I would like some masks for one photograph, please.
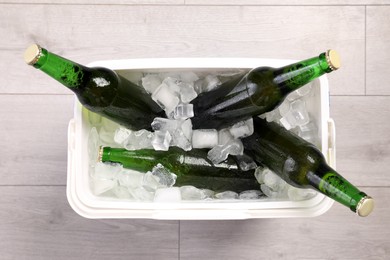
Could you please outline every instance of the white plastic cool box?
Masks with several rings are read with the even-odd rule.
[[[92,192],[89,185],[88,148],[88,135],[91,128],[84,109],[76,99],[74,118],[69,122],[68,137],[68,156],[67,197],[72,208],[80,215],[87,218],[137,218],[160,219],[228,219],[274,218],[311,217],[323,214],[332,206],[333,200],[319,193],[313,198],[302,201],[284,201],[268,199],[263,199],[256,201],[246,200],[216,201],[185,201],[173,203],[141,202],[129,201],[113,198],[95,196]],[[156,72],[163,70],[191,70],[248,69],[261,66],[279,67],[296,62],[291,60],[232,58],[172,58],[168,59],[149,59],[115,60],[93,62],[88,66],[101,66],[116,70],[134,70],[146,72]],[[321,150],[330,165],[335,169],[335,128],[333,120],[329,116],[329,90],[326,76],[322,76],[313,83],[314,94],[306,103],[308,111],[315,119],[319,130],[321,145]]]

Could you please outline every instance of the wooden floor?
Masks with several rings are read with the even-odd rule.
[[[0,259],[237,259],[390,259],[390,22],[390,0],[283,0],[275,2],[270,0],[112,0],[0,0],[0,135],[2,139],[0,154]],[[313,218],[240,220],[234,221],[190,221],[138,220],[90,220],[77,215],[70,207],[66,198],[67,124],[73,116],[73,96],[70,92],[42,73],[24,64],[22,56],[25,48],[35,41],[54,52],[84,64],[97,60],[131,58],[162,57],[248,57],[301,59],[313,56],[329,48],[338,50],[342,58],[342,69],[329,75],[331,94],[331,116],[336,122],[337,144],[337,170],[376,199],[376,209],[368,218],[360,218],[336,203],[325,215]]]

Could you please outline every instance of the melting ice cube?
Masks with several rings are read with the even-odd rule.
[[[126,141],[124,141],[123,147],[129,150],[147,149],[153,147],[152,142],[153,139],[154,141],[154,133],[148,131],[143,129],[143,130],[136,131],[132,131],[129,135]]]
[[[160,86],[162,81],[161,80],[159,76],[155,74],[149,74],[142,78],[142,84],[146,91],[150,93],[154,93],[156,89]]]
[[[190,118],[194,116],[193,105],[194,104],[179,104],[175,109],[173,115],[174,119],[186,119]]]
[[[237,193],[232,191],[226,191],[219,193],[215,194],[215,197],[218,199],[225,200],[234,199],[238,199],[238,197],[239,197]]]
[[[180,101],[178,97],[176,92],[171,89],[166,83],[162,83],[154,92],[152,95],[152,99],[157,103],[164,109],[167,114],[170,114],[175,108],[179,103]]]
[[[217,145],[218,145],[218,131],[214,129],[196,129],[198,130],[193,130],[192,135],[192,147],[195,148],[211,148]]]
[[[221,163],[223,161],[227,159],[229,155],[242,155],[244,150],[244,148],[242,143],[239,139],[235,139],[233,140],[228,142],[227,144],[223,145],[218,145],[214,147],[209,151],[207,156],[209,160],[210,160],[215,164]]]
[[[181,193],[179,188],[177,187],[172,187],[168,188],[160,188],[156,190],[154,197],[154,202],[177,202],[181,201]]]
[[[172,138],[169,132],[167,131],[155,131],[154,134],[154,138],[152,142],[153,148],[156,150],[168,151],[170,143],[172,139]]]
[[[261,191],[259,190],[246,190],[248,191],[244,191],[239,194],[239,199],[246,200],[253,200],[260,199],[262,196],[263,195]]]
[[[229,130],[232,135],[235,139],[249,136],[253,134],[254,130],[253,124],[253,120],[251,117],[250,119],[243,121],[235,123],[234,125],[229,128]]]
[[[202,195],[201,190],[193,186],[182,186],[181,188],[180,186],[181,196],[183,200],[200,200],[202,199]]]

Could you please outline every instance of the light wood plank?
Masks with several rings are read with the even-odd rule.
[[[389,119],[390,109],[390,97],[372,96],[362,96],[358,97],[346,96],[333,96],[331,99],[331,117],[335,119],[336,131],[337,170],[351,181],[357,185],[382,186],[390,186],[390,168],[389,164],[390,158],[390,123]]]
[[[185,3],[189,5],[271,5],[275,6],[296,5],[379,5],[390,4],[390,0],[318,0],[314,1],[306,0],[281,0],[277,1],[265,0],[216,0],[211,1],[205,0],[186,0]]]
[[[390,220],[388,216],[390,212],[390,203],[388,199],[390,192],[390,188],[365,188],[368,192],[377,198],[375,211],[369,216],[365,218],[360,218],[343,206],[336,204],[324,215],[314,218],[245,220],[231,221],[180,221],[180,257],[187,260],[202,259],[224,260],[249,259],[339,259],[388,259],[390,252]]]
[[[80,4],[97,5],[101,4],[118,5],[166,5],[164,4],[173,5],[183,4],[190,5],[262,5],[283,6],[287,6],[291,5],[295,6],[302,5],[335,5],[339,6],[346,5],[383,5],[390,4],[390,0],[318,0],[314,1],[302,0],[283,0],[279,1],[263,0],[215,0],[211,1],[205,0],[116,0],[112,1],[106,0],[80,0],[82,1],[72,0],[68,1],[64,0],[10,0],[6,1],[2,0],[0,3],[30,4]]]
[[[330,75],[331,94],[364,94],[364,7],[344,6],[290,6],[286,7],[258,6],[243,7],[234,6],[115,6],[95,5],[91,6],[79,5],[31,5],[28,9],[15,5],[0,5],[0,17],[5,21],[0,30],[0,59],[13,62],[0,63],[0,70],[9,72],[0,81],[0,93],[67,93],[65,89],[55,86],[55,82],[24,64],[22,57],[25,48],[33,42],[37,42],[52,51],[84,64],[98,60],[134,58],[185,57],[246,57],[292,59],[305,59],[316,55],[329,48],[334,48],[340,52],[343,64],[341,70]]]
[[[25,184],[45,185],[50,184],[66,184],[67,157],[67,126],[69,121],[73,116],[73,103],[74,97],[71,95],[0,95],[0,136],[2,136],[2,142],[0,152],[0,185]]]
[[[108,0],[84,0],[80,1],[76,0],[5,0],[7,1],[2,0],[0,3],[26,4],[61,4],[70,5],[74,4],[81,5],[171,5],[184,4],[185,0],[116,0],[112,1]]]
[[[383,6],[381,7],[367,7],[367,80],[367,94],[378,95],[390,95],[390,84],[389,86],[390,78],[389,72],[390,62],[390,10],[390,6]]]
[[[0,243],[1,259],[67,259],[178,259],[178,221],[136,220],[95,220],[82,218],[69,207],[66,197],[65,187],[35,187],[31,186],[19,187],[8,187],[0,186],[0,222],[1,236]]]

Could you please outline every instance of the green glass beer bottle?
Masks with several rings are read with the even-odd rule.
[[[279,105],[289,93],[301,87],[324,74],[335,70],[340,67],[340,61],[337,52],[333,50],[329,50],[318,56],[279,68],[263,67],[259,67],[252,70],[243,76],[241,75],[220,85],[217,89],[200,94],[197,98],[192,101],[194,109],[194,117],[192,121],[194,129],[201,128],[211,128],[220,129],[231,125],[239,121],[246,120],[253,116],[262,114],[271,111]]]
[[[348,207],[360,216],[367,216],[373,209],[374,203],[372,198],[368,196],[350,183],[327,164],[323,155],[315,146],[274,122],[269,123],[263,119],[256,117],[254,120],[254,135],[242,139],[246,153],[259,163],[268,167],[288,183],[296,187],[303,188],[313,188],[331,198]]]
[[[155,117],[165,117],[163,110],[155,103],[147,92],[141,87],[132,83],[119,75],[115,72],[109,69],[100,67],[92,68],[87,67],[66,59],[48,51],[35,44],[28,47],[24,55],[25,62],[44,72],[67,87],[75,93],[81,104],[89,110],[108,118],[128,128],[136,130],[143,129],[151,129],[150,125]]]
[[[151,149],[135,150],[128,150],[120,148],[101,147],[99,152],[98,161],[103,162],[112,162],[122,164],[124,168],[127,168],[141,172],[151,171],[158,163],[162,165],[171,172],[177,175],[175,186],[192,185],[201,188],[210,189],[216,191],[223,191],[228,190],[238,192],[249,190],[259,190],[260,186],[256,180],[254,174],[254,170],[245,171],[241,171],[236,160],[230,157],[225,161],[218,164],[213,164],[207,157],[207,150],[199,149],[193,149],[186,152],[178,147],[172,147],[167,151],[156,151]]]

